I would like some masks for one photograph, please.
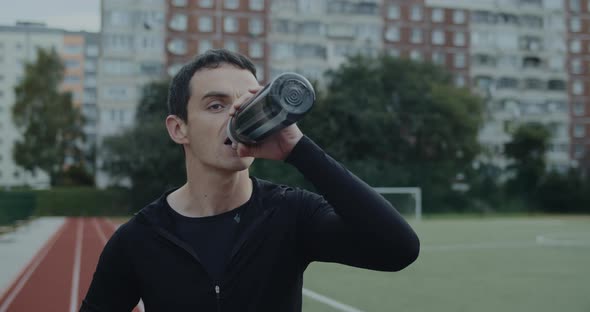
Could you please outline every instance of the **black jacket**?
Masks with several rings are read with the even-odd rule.
[[[243,234],[235,244],[223,280],[212,280],[199,261],[198,254],[205,251],[194,251],[172,234],[174,225],[165,202],[168,192],[142,210],[116,231],[103,250],[90,288],[80,311],[99,311],[103,312],[131,311],[141,297],[147,312],[187,311],[301,311],[303,272],[311,261],[336,262],[364,268],[385,271],[401,270],[417,258],[419,251],[419,240],[414,232],[398,213],[385,199],[327,155],[306,136],[296,146],[286,161],[296,167],[317,189],[322,196],[305,190],[278,185],[253,178],[254,190],[246,215],[242,216]]]

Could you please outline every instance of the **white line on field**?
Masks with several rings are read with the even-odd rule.
[[[315,300],[330,306],[340,311],[349,312],[363,312],[363,311],[335,300],[317,293],[312,291],[305,288],[302,289],[302,294]]]
[[[79,290],[80,268],[81,261],[82,239],[83,233],[84,219],[77,219],[78,223],[76,238],[74,265],[72,278],[72,282],[70,302],[70,312],[74,312],[78,311],[78,298]]]
[[[489,243],[479,243],[459,244],[455,244],[432,246],[424,246],[420,247],[421,251],[449,251],[466,250],[489,249],[514,248],[539,247],[535,242],[491,242]]]

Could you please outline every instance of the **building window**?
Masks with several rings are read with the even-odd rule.
[[[184,55],[187,51],[187,45],[185,40],[181,39],[173,39],[167,44],[168,51],[174,54],[179,55]]]
[[[264,8],[264,0],[249,0],[249,6],[250,10],[258,11],[262,11]]]
[[[580,32],[582,27],[581,22],[581,20],[577,17],[572,17],[570,20],[570,30],[573,32]]]
[[[179,31],[184,31],[187,29],[188,19],[186,15],[184,14],[175,14],[170,20],[169,27],[174,30]]]
[[[264,54],[263,49],[263,44],[262,46],[261,42],[255,41],[250,41],[249,44],[249,53],[250,57],[255,58],[262,58]]]
[[[455,46],[465,46],[465,33],[461,32],[456,32],[454,35],[453,41]]]
[[[187,5],[187,0],[172,0],[172,5],[178,7],[183,7]]]
[[[461,24],[465,23],[466,19],[465,11],[461,10],[455,10],[453,13],[453,23],[457,24]]]
[[[574,132],[573,130],[574,137],[579,138],[584,138],[585,136],[585,124],[574,124]]]
[[[184,64],[178,63],[177,63],[169,66],[167,71],[169,76],[173,77],[175,75],[179,72],[183,65]]]
[[[263,31],[263,23],[262,19],[258,18],[251,18],[249,21],[249,30],[250,34],[254,35],[258,35],[262,33]]]
[[[573,111],[574,115],[579,116],[583,116],[585,113],[585,105],[583,101],[575,101],[573,105]]]
[[[79,67],[81,65],[79,60],[68,59],[64,61],[65,68],[70,69],[75,69]]]
[[[387,17],[388,19],[395,20],[400,18],[400,10],[399,5],[395,4],[391,4],[388,6]]]
[[[432,63],[433,63],[437,65],[444,65],[445,63],[445,55],[443,52],[437,51],[432,53]]]
[[[456,75],[455,78],[455,86],[461,88],[461,87],[465,87],[466,83],[466,80],[464,75]]]
[[[582,61],[579,59],[572,59],[570,63],[570,67],[571,73],[576,74],[581,74],[583,71],[582,65]]]
[[[417,50],[412,50],[410,53],[410,59],[414,61],[422,61],[423,57],[421,52]]]
[[[202,8],[212,8],[213,6],[213,0],[199,0],[199,6]]]
[[[542,80],[534,78],[528,78],[530,79],[525,79],[525,89],[532,90],[540,90],[544,89],[545,85]]]
[[[386,40],[394,42],[399,41],[400,37],[400,33],[399,28],[391,26],[389,26],[385,34]]]
[[[64,78],[63,82],[66,84],[71,84],[80,83],[81,81],[81,77],[76,75],[66,75]]]
[[[575,80],[572,85],[572,90],[573,94],[578,95],[580,95],[584,93],[584,88],[583,81],[577,80]]]
[[[465,63],[465,54],[463,53],[456,53],[454,56],[454,63],[456,68],[464,68],[466,64]]]
[[[82,54],[82,53],[84,50],[82,46],[83,45],[73,44],[68,44],[64,46],[64,53],[72,55],[73,54],[78,55]]]
[[[208,16],[200,16],[198,20],[198,27],[199,31],[204,32],[211,32],[213,29],[213,22],[212,17]]]
[[[571,40],[570,43],[570,52],[575,53],[580,53],[582,49],[581,48],[581,41],[579,40]]]
[[[224,48],[226,48],[226,49],[234,52],[238,52],[238,45],[236,40],[232,39],[226,39],[224,42]]]
[[[518,88],[518,81],[516,78],[508,77],[503,77],[499,79],[498,79],[496,87],[499,89],[514,89]]]
[[[86,48],[86,56],[91,57],[98,57],[99,53],[99,49],[97,45],[88,45]]]
[[[202,54],[211,49],[212,49],[213,46],[211,40],[205,39],[200,39],[198,45],[198,53],[201,54]]]
[[[389,56],[396,57],[396,58],[400,56],[400,51],[398,49],[394,48],[387,48],[387,53]]]
[[[230,16],[226,16],[224,19],[224,28],[225,32],[232,33],[233,33],[237,32],[238,28],[238,23],[237,18]]]
[[[578,12],[581,11],[581,1],[579,0],[569,0],[569,5],[570,11]]]
[[[434,8],[433,10],[432,8],[431,18],[433,22],[443,22],[444,20],[444,10],[440,8]]]
[[[443,45],[445,42],[445,38],[444,31],[440,30],[434,30],[432,33],[432,43],[436,45]]]
[[[411,12],[410,19],[413,21],[418,21],[422,20],[422,7],[420,6],[415,5],[411,7]]]
[[[239,0],[224,0],[224,7],[228,9],[237,9],[239,6]]]
[[[581,144],[576,144],[574,147],[574,158],[579,159],[580,159],[584,158],[585,154],[585,146]]]
[[[411,32],[411,37],[410,39],[411,43],[421,43],[422,41],[422,31],[423,30],[414,28]]]
[[[548,90],[557,91],[565,91],[566,89],[566,83],[564,80],[558,79],[550,79],[547,84]]]

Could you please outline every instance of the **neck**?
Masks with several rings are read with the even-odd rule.
[[[197,170],[189,170],[187,172],[187,183],[177,190],[168,195],[167,199],[171,207],[181,214],[190,217],[198,217],[211,216],[223,213],[236,208],[247,202],[252,194],[253,187],[247,169],[239,172],[228,172]]]

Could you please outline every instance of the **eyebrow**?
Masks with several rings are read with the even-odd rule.
[[[210,91],[203,95],[203,96],[201,100],[203,100],[207,98],[214,97],[229,97],[231,96],[227,93],[220,91]]]

